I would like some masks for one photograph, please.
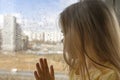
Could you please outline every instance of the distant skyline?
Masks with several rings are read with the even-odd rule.
[[[14,14],[18,16],[19,18],[26,19],[32,21],[30,20],[36,21],[42,23],[42,22],[45,23],[45,21],[48,25],[49,27],[49,25],[52,26],[57,26],[55,25],[57,21],[55,20],[57,19],[60,12],[67,6],[77,1],[78,0],[0,0],[0,15],[5,14]]]

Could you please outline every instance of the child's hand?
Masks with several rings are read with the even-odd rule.
[[[34,72],[35,79],[38,80],[55,80],[54,71],[52,64],[49,69],[47,61],[47,59],[43,59],[41,57],[39,63],[36,63],[36,67],[37,71]]]

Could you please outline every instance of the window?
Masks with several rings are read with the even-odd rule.
[[[56,76],[58,72],[59,73],[58,76],[65,73],[65,69],[66,65],[63,58],[62,53],[63,55],[63,46],[61,42],[60,42],[63,36],[62,36],[60,31],[61,31],[58,26],[58,17],[60,12],[67,6],[72,3],[76,2],[78,0],[68,0],[70,1],[62,0],[0,0],[0,29],[1,33],[0,44],[1,42],[0,47],[1,47],[0,54],[0,79],[5,80],[9,79],[10,80],[32,80],[34,79],[33,72],[35,69],[35,63],[38,62],[38,61],[40,57],[44,57],[48,59],[49,64],[53,64],[54,65]]]
[[[63,58],[63,35],[58,25],[58,21],[59,13],[67,6],[79,0],[0,0],[0,48],[0,80],[34,80],[34,77],[33,72],[35,69],[35,65],[41,57],[49,59],[48,60],[48,64],[52,64],[55,68],[56,78],[61,78],[58,76],[63,76],[62,78],[67,77],[64,75],[66,72],[66,66],[65,62]],[[120,17],[120,0],[104,0],[108,5],[113,6],[113,2],[115,1],[115,8],[117,12],[118,17]]]

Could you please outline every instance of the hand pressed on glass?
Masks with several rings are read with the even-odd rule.
[[[54,71],[54,69],[52,65],[51,64],[50,69],[48,66],[47,59],[43,59],[41,57],[39,63],[36,63],[36,69],[38,70],[34,71],[34,75],[36,79],[37,80],[55,80]]]

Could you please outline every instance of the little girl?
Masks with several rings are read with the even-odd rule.
[[[82,80],[120,80],[120,28],[115,14],[113,9],[108,7],[102,0],[81,0],[81,1],[71,5],[64,10],[60,15],[60,21],[61,27],[64,37],[64,58],[69,67],[70,76],[70,80],[77,80],[75,79]],[[34,73],[36,80],[54,80],[54,71],[53,66],[50,67],[50,71],[47,64],[47,60],[41,58],[39,63],[36,64],[37,71],[34,72]]]

